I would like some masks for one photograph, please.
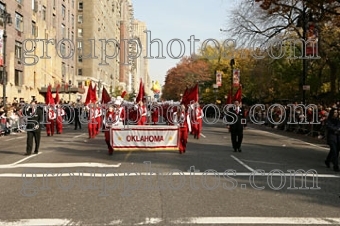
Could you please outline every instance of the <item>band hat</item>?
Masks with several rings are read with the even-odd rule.
[[[117,105],[121,105],[121,101],[117,99],[118,100],[115,100],[114,104]]]

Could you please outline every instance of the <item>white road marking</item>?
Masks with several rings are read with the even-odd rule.
[[[147,218],[142,222],[133,224],[132,222],[127,221],[126,223],[122,220],[116,220],[104,225],[146,225],[164,223],[166,222],[168,225],[177,224],[203,224],[207,225],[222,224],[226,225],[230,224],[234,225],[245,224],[255,225],[253,224],[264,225],[273,225],[277,224],[282,225],[292,225],[296,224],[303,225],[340,225],[340,218],[318,217],[253,217],[193,217],[191,218],[166,219],[160,218]],[[17,221],[0,221],[0,225],[9,226],[29,226],[36,225],[34,226],[44,225],[48,226],[67,225],[77,225],[86,224],[86,221],[80,222],[75,222],[71,220],[67,219],[22,219]]]
[[[243,161],[248,162],[261,163],[265,164],[280,165],[286,165],[284,164],[278,163],[268,162],[258,161],[248,160],[242,159]]]
[[[22,139],[26,137],[24,136],[20,137],[11,138],[3,141],[9,141],[13,140]]]
[[[13,166],[18,164],[24,161],[26,161],[26,160],[34,157],[41,154],[42,152],[37,153],[39,154],[33,154],[29,156],[28,156],[25,158],[11,164],[1,165],[0,164],[0,168],[2,168],[2,166]]]
[[[204,137],[205,138],[207,137],[201,133],[200,136]]]
[[[80,176],[84,177],[93,177],[106,174],[105,177],[111,177],[144,176],[158,176],[158,174],[154,173],[150,175],[150,172],[130,172],[132,171],[120,173],[112,171],[102,171],[92,172],[86,173],[86,172],[66,170],[62,166],[63,170],[61,171],[51,171],[49,170],[45,172],[43,168],[41,171],[37,170],[28,170],[21,173],[1,173],[0,177],[7,178],[19,178],[25,176],[30,176],[38,178],[46,177],[46,173],[48,173],[48,177],[70,177],[82,175]],[[298,178],[303,176],[307,178],[309,177],[317,179],[318,178],[336,178],[336,179],[340,178],[340,175],[330,174],[320,174],[304,173],[306,174],[298,173],[292,174],[292,175],[288,172],[284,172],[284,174],[276,173],[266,172],[262,174],[258,173],[240,172],[236,172],[234,175],[232,172],[228,172],[228,175],[233,177],[240,176],[244,176],[248,177],[253,176],[262,177],[260,176],[281,177],[283,176],[288,177],[294,177]],[[217,174],[221,177],[225,176],[227,172],[217,172],[213,173],[207,172],[195,172],[195,174],[188,172],[180,172],[182,173],[174,172],[164,172],[163,176],[216,176]]]
[[[85,133],[84,133],[80,135],[78,135],[73,137],[73,139],[81,137],[85,135]]]
[[[163,220],[162,218],[146,218],[144,222],[141,222],[134,225],[148,225],[161,223]]]
[[[305,143],[303,144],[307,144],[311,146],[316,147],[320,149],[327,150],[329,150],[329,148],[326,148],[318,145],[303,141],[298,139],[290,138],[291,139],[289,140]],[[285,136],[272,133],[268,132],[269,131],[264,131],[252,128],[251,132],[252,131],[255,131],[260,133],[264,133],[268,134],[272,136],[275,136],[283,138],[288,138],[290,137]]]
[[[261,224],[259,225],[267,224],[271,225],[276,224],[304,224],[308,225],[312,224],[316,224],[320,225],[322,224],[331,225],[335,225],[340,223],[340,218],[306,218],[274,217],[199,217],[195,218],[191,218],[185,219],[187,218],[180,219],[171,223],[182,224],[210,224],[208,225],[215,224],[231,224],[235,225],[244,224]]]
[[[105,164],[101,163],[93,163],[89,162],[77,163],[37,163],[17,164],[18,163],[22,161],[27,160],[27,158],[24,159],[19,161],[13,164],[0,165],[0,169],[22,168],[65,168],[84,167],[89,167],[108,168],[116,168],[121,166],[121,163],[116,164],[112,165]]]
[[[38,226],[44,226],[42,225],[50,226],[69,225],[76,225],[74,224],[69,224],[73,222],[72,221],[67,219],[20,219],[22,220],[14,221],[1,221],[0,219],[0,225],[17,226],[33,226],[31,225]]]
[[[243,166],[247,169],[251,171],[252,172],[255,170],[253,169],[247,165],[237,158],[235,156],[231,155],[231,157]]]

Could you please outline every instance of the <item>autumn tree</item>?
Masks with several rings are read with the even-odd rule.
[[[307,83],[311,85],[311,94],[318,95],[323,91],[328,91],[323,88],[328,82],[331,93],[337,93],[336,85],[338,69],[339,61],[339,25],[340,5],[339,1],[331,0],[315,0],[311,1],[299,0],[254,0],[252,5],[249,1],[242,1],[239,7],[233,13],[232,22],[232,26],[227,30],[231,36],[235,38],[239,41],[238,46],[244,47],[245,46],[254,51],[258,47],[266,50],[278,40],[287,40],[293,38],[299,39],[306,38],[306,30],[308,23],[314,23],[317,28],[319,36],[318,46],[320,59],[306,60],[307,76]],[[285,58],[275,59],[268,65],[271,69],[273,78],[272,77],[275,92],[275,96],[278,97],[283,93],[278,90],[287,90],[282,87],[282,84],[287,84],[284,78],[290,77],[289,85],[296,85],[302,90],[302,62],[301,58],[295,58],[295,63],[286,54]],[[297,45],[293,51],[297,51],[302,53],[302,45]]]
[[[182,94],[187,87],[191,87],[198,82],[202,82],[206,81],[210,79],[209,63],[203,59],[191,57],[184,57],[176,66],[167,71],[165,82],[162,92],[162,98],[169,100],[180,100],[180,94]]]

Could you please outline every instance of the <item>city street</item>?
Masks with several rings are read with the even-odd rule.
[[[108,155],[103,133],[89,141],[86,126],[81,130],[73,130],[73,125],[65,125],[63,134],[56,134],[49,138],[43,130],[40,151],[38,155],[25,156],[26,133],[13,134],[0,138],[0,193],[1,197],[0,216],[0,225],[228,225],[324,225],[340,225],[340,174],[325,166],[324,162],[329,148],[324,144],[308,142],[294,137],[294,133],[286,133],[286,136],[256,128],[250,124],[245,131],[242,152],[234,153],[231,146],[230,135],[224,125],[220,122],[213,125],[204,125],[201,138],[197,140],[190,135],[186,153],[180,155],[177,151],[115,152],[112,156]]]

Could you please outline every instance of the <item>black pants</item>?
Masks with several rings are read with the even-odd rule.
[[[327,156],[326,160],[328,163],[332,162],[333,164],[334,169],[339,169],[338,160],[339,157],[340,143],[335,141],[328,141],[329,147],[330,145],[330,150]]]
[[[241,148],[241,146],[243,138],[243,132],[231,132],[231,136],[232,146],[234,150],[242,149]]]
[[[81,129],[81,124],[79,118],[80,117],[75,117],[75,129],[76,131],[79,125],[79,129]]]
[[[34,131],[27,131],[27,140],[26,153],[28,153],[28,154],[32,153],[33,145],[33,138],[35,142],[35,152],[38,152],[39,150],[40,142],[41,132],[40,130],[36,130]]]

